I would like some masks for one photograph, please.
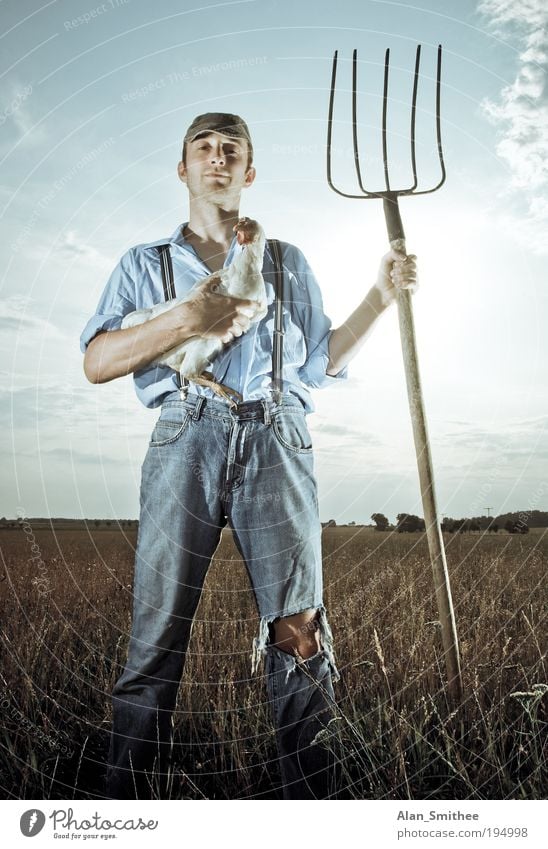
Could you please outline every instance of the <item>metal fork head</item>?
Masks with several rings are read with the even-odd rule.
[[[438,45],[437,60],[436,93],[436,130],[438,155],[441,172],[441,178],[434,187],[426,189],[418,189],[415,141],[416,107],[421,50],[421,45],[417,45],[416,52],[411,109],[410,134],[411,162],[413,177],[413,183],[409,188],[395,189],[391,187],[388,164],[386,129],[387,123],[390,49],[386,50],[385,57],[382,118],[382,143],[385,190],[377,191],[368,190],[364,185],[360,163],[357,126],[357,50],[353,50],[352,73],[352,129],[354,162],[360,194],[347,193],[336,187],[332,178],[332,162],[331,151],[333,118],[336,82],[338,51],[335,51],[333,59],[328,120],[327,145],[327,178],[329,186],[342,197],[361,199],[382,198],[396,198],[403,195],[431,193],[440,188],[446,177],[441,138],[440,103],[442,46]]]

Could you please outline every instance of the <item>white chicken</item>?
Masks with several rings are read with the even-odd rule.
[[[250,308],[247,314],[252,324],[257,322],[267,314],[267,303],[265,285],[261,272],[265,245],[265,233],[257,221],[245,217],[239,219],[234,229],[238,243],[243,246],[243,250],[238,252],[230,265],[202,279],[195,285],[199,286],[214,278],[218,281],[215,290],[218,294],[259,301],[258,308]],[[212,374],[204,370],[215,358],[223,348],[224,343],[219,338],[205,338],[196,336],[165,352],[153,362],[179,371],[181,376],[197,384],[209,386],[220,396],[234,406],[233,394],[241,400],[241,395],[237,391],[216,382]],[[141,324],[170,309],[188,300],[193,294],[193,289],[185,297],[172,299],[155,305],[150,308],[133,311],[124,317],[121,327],[126,328]]]

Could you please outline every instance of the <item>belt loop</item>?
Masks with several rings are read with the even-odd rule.
[[[273,402],[275,406],[280,406],[282,403],[282,397],[283,393],[278,389],[274,388],[271,388],[271,394]]]
[[[270,412],[267,399],[262,399],[262,403],[264,416],[264,424],[266,425],[270,425],[271,421]]]
[[[186,377],[182,377],[178,372],[179,384],[179,394],[181,400],[187,400],[190,382]]]
[[[194,409],[192,413],[192,418],[194,421],[198,421],[200,417],[203,406],[205,402],[205,398],[202,396],[198,396],[195,405]]]

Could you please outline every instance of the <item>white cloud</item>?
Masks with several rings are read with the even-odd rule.
[[[492,20],[494,25],[500,24],[513,23],[521,24],[531,27],[541,27],[546,23],[547,15],[544,0],[482,0],[479,5],[478,10],[481,13],[489,16]]]
[[[525,207],[516,217],[517,230],[515,234],[519,241],[530,246],[538,253],[548,252],[548,246],[545,234],[548,223],[548,204],[543,195],[548,185],[548,46],[545,33],[548,22],[548,6],[544,0],[482,0],[477,10],[486,17],[492,29],[504,33],[509,30],[520,38],[525,48],[519,55],[519,64],[514,81],[502,89],[497,103],[487,99],[482,102],[483,113],[501,130],[496,152],[508,166],[510,177],[510,189],[526,192],[519,200]],[[508,230],[512,230],[513,222],[508,222]]]
[[[112,268],[112,260],[104,255],[95,248],[90,245],[74,231],[70,230],[65,233],[58,241],[56,247],[56,251],[71,259],[79,261],[85,260],[86,264],[92,264],[99,269]]]
[[[10,134],[9,144],[11,145],[15,136],[17,141],[24,139],[26,144],[35,145],[43,142],[45,138],[45,132],[43,127],[36,127],[36,122],[31,112],[30,105],[35,90],[31,83],[25,83],[13,78],[3,89],[0,99],[0,126],[5,126],[4,139],[7,143]]]
[[[64,340],[69,339],[55,324],[30,313],[30,304],[34,299],[29,296],[19,295],[14,295],[0,303],[0,327],[5,333],[9,332],[15,335],[32,333],[31,342],[35,344],[37,338],[50,338]]]

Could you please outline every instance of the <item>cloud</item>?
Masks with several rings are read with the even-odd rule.
[[[28,296],[14,295],[0,303],[0,331],[16,333],[33,333],[32,342],[36,344],[36,339],[43,337],[66,340],[67,336],[53,323],[35,316],[29,313],[30,305],[33,299]],[[38,337],[34,335],[38,332]]]
[[[545,25],[547,18],[546,6],[543,0],[481,0],[477,11],[490,17],[494,25],[512,23],[536,28]]]
[[[99,268],[112,268],[112,260],[100,252],[90,245],[74,231],[67,231],[58,241],[56,247],[56,251],[62,254],[66,257],[81,262],[83,259],[88,265],[91,264]]]
[[[541,461],[548,459],[548,447],[546,447],[546,435],[548,431],[548,416],[540,416],[532,419],[515,420],[497,429],[494,425],[488,429],[481,427],[464,425],[459,427],[457,422],[447,422],[451,427],[437,440],[440,447],[440,454],[448,457],[445,468],[449,468],[449,463],[458,464],[453,467],[464,469],[475,458],[482,457],[482,462],[478,465],[483,475],[492,463],[508,464],[508,475],[514,475],[524,467],[524,460],[534,459],[537,472],[541,472]]]
[[[486,99],[481,104],[484,114],[499,130],[500,135],[496,150],[499,156],[508,165],[511,190],[527,192],[518,199],[524,208],[506,221],[506,228],[523,244],[539,253],[546,253],[548,249],[545,233],[548,225],[548,204],[544,196],[548,183],[548,45],[545,34],[548,23],[548,6],[544,0],[481,0],[477,11],[485,16],[491,29],[502,34],[509,32],[518,37],[524,48],[519,55],[519,63],[515,80],[501,90],[498,102]]]
[[[43,127],[35,127],[36,122],[29,107],[34,93],[34,89],[32,83],[24,83],[19,80],[13,79],[4,87],[0,96],[0,126],[6,126],[3,135],[4,141],[8,141],[8,135],[13,136],[9,141],[9,146],[13,144],[14,137],[17,141],[24,140],[26,144],[35,145],[43,143],[46,137]]]

